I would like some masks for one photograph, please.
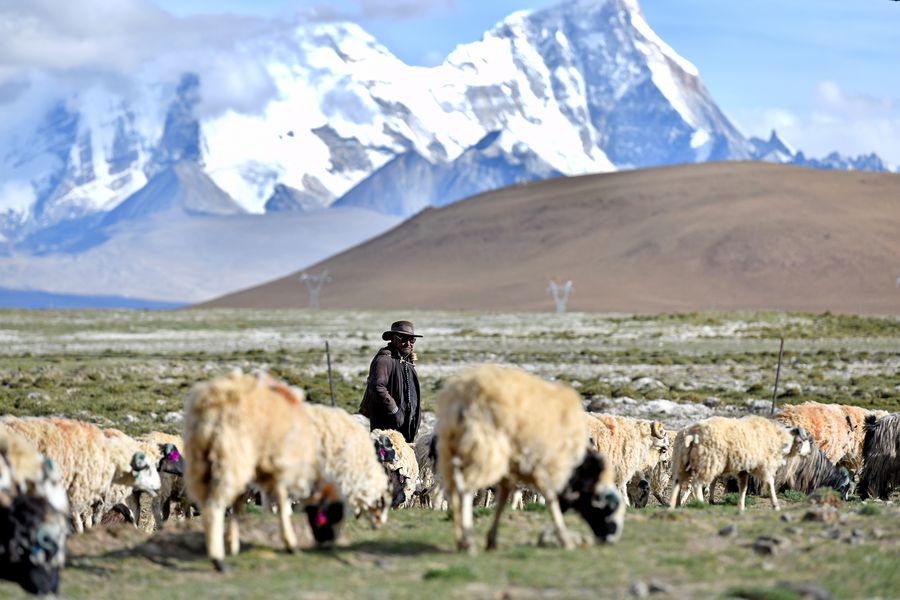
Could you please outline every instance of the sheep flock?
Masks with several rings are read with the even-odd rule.
[[[830,486],[845,498],[854,490],[862,498],[887,498],[900,483],[900,415],[835,404],[809,402],[786,406],[772,416],[710,417],[673,431],[662,422],[588,411],[577,390],[512,367],[485,364],[460,370],[443,381],[435,398],[435,422],[410,445],[395,430],[370,430],[364,417],[307,401],[303,390],[264,373],[231,372],[195,384],[184,401],[184,429],[178,434],[154,432],[134,438],[120,430],[62,417],[0,417],[0,526],[6,539],[0,539],[0,578],[13,580],[32,593],[55,593],[66,558],[66,540],[117,518],[151,531],[165,528],[167,521],[200,518],[208,558],[218,571],[227,571],[226,556],[240,552],[239,517],[250,503],[277,514],[284,550],[294,553],[307,542],[323,546],[343,543],[341,523],[361,516],[375,529],[385,526],[390,510],[424,507],[450,512],[456,549],[473,554],[473,506],[483,498],[493,498],[494,511],[484,548],[497,549],[502,515],[509,504],[520,508],[522,495],[545,504],[555,542],[565,550],[592,543],[615,543],[626,529],[626,511],[640,510],[652,499],[674,511],[689,499],[714,502],[717,484],[738,483],[738,511],[744,511],[748,491],[767,493],[773,509],[778,510],[777,490],[795,489],[808,493]],[[582,517],[594,536],[582,540],[566,526],[562,514],[570,509]],[[15,545],[25,539],[30,559]]]

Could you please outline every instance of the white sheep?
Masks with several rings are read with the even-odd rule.
[[[371,441],[375,444],[376,452],[381,453],[393,448],[393,457],[380,455],[382,464],[387,473],[392,489],[392,500],[391,507],[396,508],[403,508],[411,506],[414,501],[419,479],[419,469],[415,451],[399,431],[387,429],[376,429],[370,432]]]
[[[231,554],[237,554],[240,547],[237,517],[243,509],[247,487],[251,482],[276,499],[283,541],[288,552],[296,551],[297,539],[290,521],[289,491],[301,498],[308,498],[313,492],[315,472],[313,434],[304,407],[304,396],[264,374],[256,376],[234,373],[195,385],[184,404],[185,477],[188,494],[200,507],[205,533],[208,555],[217,570],[225,571],[224,559],[226,547]],[[231,505],[233,512],[227,532],[224,528],[225,511]]]
[[[575,545],[566,530],[561,511],[574,507],[588,522],[597,538],[603,541],[613,541],[621,534],[624,506],[612,482],[612,472],[598,454],[587,451],[588,434],[580,397],[574,390],[560,384],[546,382],[521,370],[491,365],[483,365],[465,370],[450,378],[437,396],[437,445],[438,465],[452,511],[457,549],[471,551],[470,534],[473,522],[472,505],[474,491],[493,485],[497,486],[497,502],[493,523],[487,537],[487,549],[496,548],[499,521],[509,495],[518,483],[532,486],[544,496],[559,540],[567,549]]]
[[[628,506],[627,484],[638,472],[650,470],[659,462],[661,455],[667,452],[667,439],[665,430],[660,422],[643,420],[622,416],[607,415],[598,413],[585,413],[590,436],[594,443],[594,449],[605,456],[614,470],[614,481]]]
[[[711,485],[716,478],[723,475],[735,475],[739,484],[739,511],[744,511],[748,480],[751,475],[769,486],[773,509],[779,510],[774,481],[776,473],[787,457],[798,455],[804,456],[810,453],[809,436],[800,428],[789,429],[774,421],[759,416],[748,416],[740,419],[721,417],[712,417],[683,429],[676,438],[672,457],[674,486],[669,505],[673,508],[680,503],[680,491],[683,483],[692,482],[694,495],[699,501],[703,499],[703,486]]]
[[[94,524],[95,510],[103,506],[111,486],[119,484],[129,487],[133,490],[154,493],[159,489],[159,476],[142,451],[137,451],[129,444],[110,443],[100,428],[91,424],[71,419],[30,417],[19,418],[7,416],[1,420],[5,425],[27,439],[43,454],[55,462],[69,497],[70,511],[75,531],[80,533]]]
[[[309,403],[305,403],[305,410],[311,424],[315,449],[315,469],[319,479],[331,481],[340,490],[349,507],[357,517],[363,513],[375,528],[385,523],[391,500],[391,493],[386,472],[378,458],[368,430],[364,428],[348,413],[342,409]]]

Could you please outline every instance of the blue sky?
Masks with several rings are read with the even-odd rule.
[[[699,68],[701,79],[721,108],[746,135],[766,136],[775,127],[786,141],[810,155],[821,156],[832,150],[854,155],[874,151],[896,165],[900,165],[900,2],[889,0],[755,0],[746,3],[723,0],[637,0],[649,24],[672,47]],[[357,22],[397,56],[411,64],[432,65],[441,61],[457,44],[474,41],[497,22],[516,10],[540,8],[554,3],[543,0],[290,0],[66,0],[0,0],[0,102],[16,94],[22,73],[50,67],[57,73],[73,70],[73,80],[103,68],[134,69],[142,55],[202,43],[213,47],[230,36],[240,35],[247,19],[259,24],[340,16]]]

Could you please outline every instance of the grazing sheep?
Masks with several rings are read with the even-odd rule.
[[[873,495],[884,500],[888,499],[893,490],[900,482],[900,413],[893,413],[881,418],[871,415],[865,420],[864,460],[857,492],[863,500]]]
[[[161,432],[150,432],[136,439],[157,467],[160,477],[161,484],[159,492],[152,500],[150,506],[154,521],[155,528],[159,529],[164,521],[168,520],[171,513],[173,503],[178,503],[185,518],[191,518],[192,507],[186,493],[184,478],[184,460],[182,454],[184,446],[182,437]]]
[[[159,489],[159,477],[155,469],[147,460],[143,452],[137,451],[129,444],[110,443],[100,428],[91,424],[75,420],[52,417],[27,417],[19,418],[8,416],[2,418],[2,423],[27,439],[43,454],[55,462],[59,470],[61,480],[67,490],[74,529],[79,534],[94,524],[95,511],[104,504],[111,486],[116,485],[130,486],[133,490],[154,493]]]
[[[518,483],[532,486],[544,496],[559,540],[567,549],[574,546],[563,521],[562,512],[571,507],[581,513],[600,541],[614,541],[621,533],[625,505],[612,482],[612,471],[600,456],[587,448],[588,434],[580,397],[568,386],[547,382],[520,370],[491,365],[483,365],[462,371],[448,380],[437,398],[438,467],[452,509],[456,544],[459,550],[473,550],[469,538],[473,520],[472,502],[475,490],[497,485],[497,503],[493,522],[487,537],[487,549],[496,549],[499,522],[509,495]]]
[[[872,411],[854,406],[835,404],[825,404],[809,401],[801,404],[784,406],[773,418],[789,427],[800,427],[813,438],[828,460],[837,465],[847,467],[853,474],[861,468],[862,462],[865,418],[870,415],[883,416],[885,411]]]
[[[385,524],[391,500],[391,493],[386,472],[376,454],[369,431],[361,426],[358,421],[343,409],[308,403],[304,407],[311,424],[315,449],[315,467],[318,478],[329,481],[335,485],[357,518],[363,513],[374,528]],[[316,518],[321,520],[322,516],[317,514]],[[323,491],[326,496],[330,494]]]
[[[303,394],[291,390],[288,386],[265,375],[247,375],[237,372],[195,385],[185,402],[184,440],[186,465],[185,478],[188,493],[201,509],[208,555],[217,570],[225,571],[224,557],[226,548],[233,555],[238,553],[240,545],[237,518],[243,509],[247,486],[252,483],[276,499],[283,541],[288,552],[296,551],[297,539],[290,521],[291,509],[288,496],[289,490],[302,499],[312,495],[315,476],[313,435],[305,409]],[[224,532],[224,517],[228,505],[233,511],[228,530]]]
[[[830,461],[814,440],[810,440],[810,453],[804,456],[798,455],[787,458],[785,464],[776,472],[775,483],[777,489],[793,489],[809,494],[822,487],[829,487],[840,493],[843,499],[847,501],[852,485],[852,480],[847,469],[836,465]]]
[[[110,485],[104,496],[103,501],[94,508],[93,522],[98,523],[106,512],[116,507],[125,515],[128,522],[138,526],[140,514],[140,496],[142,491],[148,491],[151,496],[156,496],[161,486],[160,476],[158,470],[158,449],[150,445],[142,444],[120,430],[113,428],[109,428],[102,430],[109,444],[125,448],[127,452],[134,454],[142,453],[146,460],[148,472],[152,481],[147,490],[141,489],[134,489],[130,483],[121,484],[117,483]]]
[[[393,492],[392,508],[406,508],[413,504],[415,497],[415,492],[418,486],[419,469],[414,450],[399,431],[387,429],[377,429],[370,432],[371,439],[375,444],[377,452],[383,452],[385,448],[392,448],[395,456],[391,458],[382,456],[382,463],[390,481]]]
[[[57,593],[60,572],[65,563],[68,528],[68,503],[65,492],[52,461],[42,456],[27,440],[0,426],[0,578],[17,583],[28,592],[38,594]]]
[[[423,506],[437,510],[446,510],[447,503],[440,480],[437,473],[437,452],[436,447],[437,439],[433,431],[417,439],[414,447],[415,455],[419,470],[419,483],[415,493]]]
[[[682,484],[691,481],[695,497],[701,501],[703,497],[702,487],[710,484],[721,475],[737,475],[740,490],[739,511],[744,511],[749,475],[755,477],[769,486],[772,504],[775,510],[780,510],[776,496],[774,478],[777,471],[787,457],[808,454],[810,450],[809,437],[801,428],[788,429],[772,420],[757,416],[749,416],[739,419],[720,417],[713,417],[690,426],[682,431],[676,438],[672,457],[674,485],[669,504],[672,508],[680,504],[680,495]]]
[[[614,470],[614,481],[628,507],[629,503],[626,485],[637,473],[651,469],[659,462],[661,454],[667,453],[667,439],[664,427],[657,421],[649,421],[621,416],[606,415],[597,413],[586,413],[586,421],[595,450],[606,457]],[[649,487],[646,487],[647,497],[649,497]]]

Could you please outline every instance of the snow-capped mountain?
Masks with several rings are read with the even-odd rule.
[[[64,100],[35,133],[4,154],[3,179],[30,186],[34,198],[27,208],[31,229],[115,207],[167,165],[183,159],[200,165],[219,187],[250,212],[262,212],[279,184],[304,197],[327,202],[343,195],[389,161],[413,151],[432,165],[451,163],[493,131],[503,131],[507,152],[531,152],[548,172],[574,174],[678,162],[750,157],[751,147],[716,106],[701,83],[697,70],[655,35],[644,20],[635,0],[570,0],[544,10],[513,13],[477,42],[459,46],[439,67],[408,67],[355,24],[333,24],[298,27],[288,39],[249,41],[243,49],[264,63],[278,91],[259,113],[198,114],[204,92],[203,73],[186,75],[179,81],[144,87],[141,95],[123,96],[96,88]],[[11,225],[19,221],[7,218],[6,237],[21,236]]]
[[[773,135],[768,141],[745,138],[716,106],[694,66],[661,40],[644,20],[636,0],[567,0],[545,9],[513,13],[473,43],[458,46],[441,65],[431,68],[407,66],[356,24],[302,24],[286,35],[248,37],[234,51],[263,69],[272,89],[260,105],[216,109],[207,101],[212,89],[205,72],[190,72],[171,80],[138,81],[124,87],[97,83],[59,99],[37,124],[0,127],[0,255],[0,279],[38,289],[45,282],[71,281],[53,292],[95,291],[87,271],[79,278],[53,278],[52,269],[30,283],[23,261],[37,274],[36,257],[90,252],[107,281],[117,273],[116,256],[124,260],[122,235],[141,236],[144,251],[163,227],[190,229],[191,218],[205,220],[196,245],[215,237],[209,228],[227,223],[261,223],[245,213],[267,213],[274,221],[289,213],[321,215],[324,207],[352,207],[391,216],[350,230],[345,248],[428,206],[440,206],[477,193],[532,179],[686,162],[757,159],[830,168],[884,168],[878,157],[808,159]],[[186,299],[143,283],[133,289],[153,289],[156,299]],[[300,268],[310,256],[297,254],[292,269]],[[337,240],[330,240],[335,251],[343,249]],[[229,225],[228,236],[240,235]]]
[[[394,158],[332,204],[332,206],[352,206],[371,209],[386,214],[401,216],[411,215],[429,206],[439,207],[482,192],[532,180],[563,175],[523,144],[512,139],[505,132],[497,131],[489,134],[453,161],[432,163],[413,150]]]

